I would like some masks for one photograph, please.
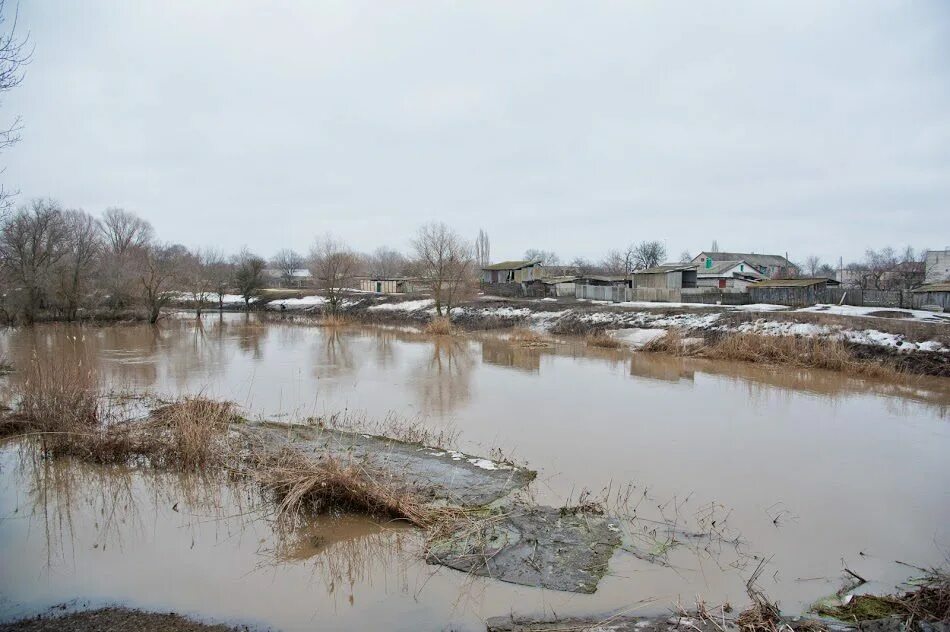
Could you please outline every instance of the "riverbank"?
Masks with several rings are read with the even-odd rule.
[[[612,336],[623,346],[686,355],[847,371],[879,377],[891,377],[902,374],[950,377],[950,315],[913,310],[879,310],[841,306],[815,306],[795,311],[772,305],[719,306],[652,303],[615,304],[552,299],[505,299],[483,296],[454,308],[449,316],[452,326],[471,331],[520,327],[547,335]],[[436,317],[432,298],[358,294],[347,297],[337,318],[353,322],[424,327]],[[264,308],[267,312],[320,318],[325,301],[317,295],[268,302]],[[786,343],[784,353],[768,352],[779,340],[812,340],[827,346],[820,355],[796,353],[805,345]],[[670,344],[658,345],[655,340],[668,333]],[[687,345],[672,344],[673,340],[689,340]],[[739,345],[745,349],[741,353],[734,351]]]

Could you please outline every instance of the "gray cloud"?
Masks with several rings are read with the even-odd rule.
[[[886,244],[940,247],[950,244],[950,8],[944,2],[648,3],[122,3],[23,3],[21,17],[37,48],[25,84],[7,98],[0,113],[24,117],[24,141],[0,158],[8,167],[3,179],[27,196],[48,195],[91,211],[118,204],[148,217],[164,238],[192,245],[249,246],[267,255],[285,245],[305,250],[315,235],[329,230],[363,250],[385,243],[404,249],[419,223],[440,218],[469,236],[487,228],[496,257],[518,256],[529,246],[597,258],[607,249],[645,238],[665,240],[671,253],[706,248],[714,238],[723,248],[851,258]]]

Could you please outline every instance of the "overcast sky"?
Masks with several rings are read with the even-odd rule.
[[[828,260],[858,258],[867,247],[910,244],[917,248],[950,246],[950,2],[929,2],[670,2],[302,2],[21,1],[20,27],[28,29],[36,50],[25,81],[0,107],[0,124],[23,115],[23,141],[0,157],[5,185],[21,190],[20,200],[42,195],[96,213],[109,206],[122,206],[151,220],[163,240],[236,249],[245,244],[265,256],[284,246],[306,251],[315,235],[329,231],[361,250],[385,244],[405,250],[420,223],[440,219],[472,239],[481,227],[490,234],[493,260],[519,257],[528,247],[599,259],[607,249],[643,239],[663,240],[673,260],[685,249],[695,254],[716,239],[723,250],[787,253],[794,261],[815,253]]]

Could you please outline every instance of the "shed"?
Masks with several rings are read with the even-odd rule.
[[[641,288],[675,290],[686,288],[695,288],[697,284],[697,265],[664,264],[656,267],[633,272],[634,288]]]
[[[362,291],[380,293],[412,293],[420,290],[420,284],[418,280],[407,277],[402,277],[392,276],[388,277],[382,276],[372,276],[359,279],[359,287]]]
[[[950,281],[941,282],[928,284],[912,290],[914,306],[920,308],[932,306],[938,306],[944,311],[950,310]]]
[[[807,306],[825,302],[825,292],[828,285],[829,278],[774,279],[759,281],[749,286],[752,303],[762,303],[793,306]]]
[[[507,261],[494,264],[481,268],[481,282],[488,284],[511,283],[523,283],[542,278],[543,263],[539,260],[528,261],[523,260]]]

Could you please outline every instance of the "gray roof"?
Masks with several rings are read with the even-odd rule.
[[[743,272],[747,272],[755,276],[762,276],[754,267],[752,263],[744,260],[720,260],[713,259],[713,264],[710,268],[702,267],[698,270],[698,277],[711,276],[718,276],[724,273],[740,264],[744,263],[749,266],[749,270]]]
[[[516,270],[535,265],[541,264],[540,260],[527,261],[525,260],[516,260],[512,261],[505,261],[483,267],[482,270]]]
[[[720,260],[725,261],[738,261],[743,260],[751,264],[758,266],[765,266],[788,267],[794,266],[784,256],[763,254],[746,253],[709,252],[705,251],[698,254],[695,260],[702,255],[712,258],[714,263]]]

